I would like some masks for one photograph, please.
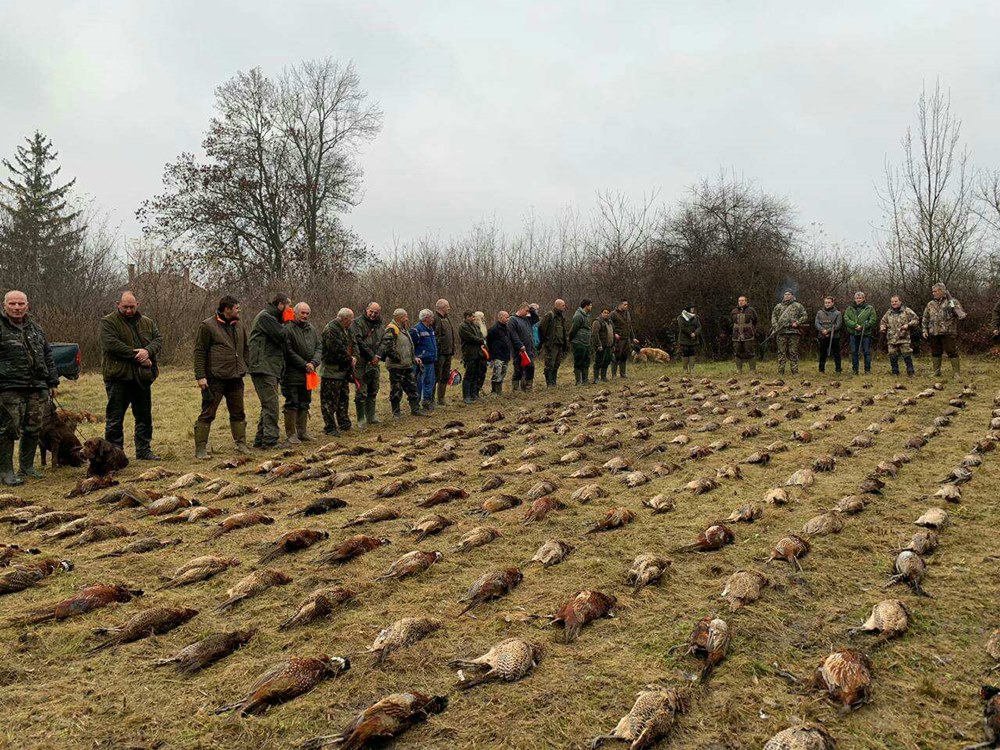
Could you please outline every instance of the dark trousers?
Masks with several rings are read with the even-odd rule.
[[[582,371],[585,380],[591,361],[591,347],[589,344],[585,345],[581,344],[573,344],[573,350],[574,370]]]
[[[379,390],[380,372],[378,365],[363,365],[359,362],[355,370],[358,385],[355,391],[355,405],[364,404],[367,399],[371,399],[373,404]]]
[[[13,441],[23,436],[35,437],[39,433],[48,403],[48,392],[43,389],[5,389],[0,392],[0,437]]]
[[[281,392],[285,399],[284,408],[284,412],[308,412],[310,408],[312,397],[312,392],[308,390],[305,384],[296,385],[288,384],[281,384]]]
[[[452,355],[443,355],[439,352],[437,360],[434,364],[437,387],[438,400],[442,402],[448,385],[448,381],[452,367]]]
[[[834,363],[836,373],[842,372],[842,365],[840,343],[840,339],[836,337],[831,341],[829,338],[817,337],[817,343],[819,358],[819,372],[825,372],[826,363],[828,358],[828,352]]]
[[[464,360],[465,370],[465,374],[463,380],[463,397],[467,399],[470,398],[478,398],[480,385],[483,381],[480,379],[485,377],[485,360],[479,357]]]
[[[105,439],[123,448],[124,430],[124,417],[131,406],[134,423],[134,437],[136,456],[142,456],[151,452],[151,442],[153,430],[151,407],[151,388],[144,386],[133,380],[104,382],[108,399],[106,410]]]
[[[959,356],[957,348],[957,339],[954,335],[948,334],[942,335],[931,335],[927,338],[932,357],[940,358],[946,354],[949,359],[956,358]]]
[[[534,358],[532,357],[529,364],[523,367],[520,352],[515,352],[513,356],[513,372],[512,379],[513,387],[516,391],[519,387],[525,391],[533,381],[535,370]]]
[[[279,379],[275,376],[255,373],[250,376],[261,405],[261,413],[258,423],[254,441],[254,447],[272,447],[278,444],[279,438],[278,418],[279,414]]]
[[[545,347],[544,352],[545,357],[544,368],[544,372],[546,384],[551,386],[556,385],[557,381],[558,370],[566,353],[566,349],[559,347]]]
[[[595,382],[599,379],[603,381],[607,380],[608,367],[611,363],[613,356],[612,351],[607,348],[594,351],[593,378]]]
[[[864,359],[864,369],[867,374],[871,369],[871,345],[872,337],[867,335],[861,335],[851,334],[849,340],[852,359],[852,367],[855,374],[859,372],[860,359],[862,354]]]
[[[406,368],[388,368],[390,383],[390,393],[389,398],[392,411],[394,414],[400,412],[400,406],[404,393],[409,400],[418,399],[416,382],[412,366]]]
[[[324,422],[324,431],[329,434],[338,430],[349,430],[351,426],[348,410],[350,392],[348,378],[339,379],[324,377],[321,380],[320,392],[321,410]]]
[[[225,399],[231,423],[240,423],[245,421],[244,382],[242,378],[223,379],[210,379],[208,381],[208,388],[202,391],[202,409],[197,421],[210,424],[214,421],[221,402]]]

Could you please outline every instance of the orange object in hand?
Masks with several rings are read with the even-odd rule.
[[[295,320],[295,314],[293,308],[285,308],[282,312],[282,322],[289,322]]]
[[[315,372],[306,372],[306,386],[307,390],[311,391],[317,389],[320,384],[320,377],[319,373],[314,371]]]

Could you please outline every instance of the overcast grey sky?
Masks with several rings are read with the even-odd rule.
[[[54,139],[65,171],[133,236],[135,207],[159,189],[163,165],[184,150],[197,150],[211,113],[214,87],[238,72],[258,65],[270,73],[305,58],[354,59],[364,85],[385,111],[385,129],[361,157],[366,173],[366,199],[346,220],[377,248],[428,233],[458,235],[485,217],[515,228],[529,211],[546,218],[570,205],[588,212],[599,189],[619,190],[638,197],[655,189],[670,203],[700,178],[731,169],[792,200],[803,223],[821,222],[829,234],[856,244],[867,242],[879,213],[873,190],[886,156],[898,158],[900,135],[912,121],[921,85],[939,78],[950,91],[975,163],[1000,168],[1000,56],[997,45],[1000,3],[908,0],[885,2],[489,2],[289,1],[0,0],[0,154],[10,157],[17,142],[38,127]]]

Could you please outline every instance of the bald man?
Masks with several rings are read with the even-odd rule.
[[[106,410],[105,439],[123,448],[124,424],[125,416],[130,406],[135,423],[134,430],[135,454],[137,459],[155,461],[162,460],[151,449],[153,430],[151,403],[151,387],[158,374],[157,359],[163,346],[163,338],[154,322],[139,312],[139,302],[132,292],[126,291],[121,294],[116,310],[103,318],[100,325],[100,334],[102,349],[102,373],[108,398]]]
[[[565,318],[566,302],[560,298],[554,301],[553,309],[544,315],[539,324],[540,341],[545,360],[544,365],[544,373],[547,387],[555,386],[559,367],[569,348],[569,327]]]
[[[452,366],[452,360],[457,347],[456,338],[456,328],[449,316],[450,304],[448,300],[442,298],[435,303],[434,322],[433,327],[436,339],[435,377],[437,385],[437,401],[439,405],[445,405],[445,397]]]
[[[367,307],[364,315],[353,322],[350,329],[354,353],[356,358],[355,373],[356,384],[355,403],[358,427],[362,428],[367,424],[378,424],[376,399],[379,388],[381,370],[379,365],[381,361],[380,350],[384,327],[381,315],[381,305],[372,301]]]
[[[55,395],[59,380],[51,350],[41,327],[31,319],[28,313],[28,298],[23,292],[12,290],[5,294],[0,319],[0,483],[9,486],[23,485],[23,477],[37,478],[41,476],[33,466],[38,443],[38,436],[49,395]],[[19,439],[19,475],[15,475],[13,468],[13,447]]]
[[[311,309],[307,303],[300,302],[294,306],[294,319],[285,325],[287,329],[284,372],[281,379],[281,390],[285,399],[284,416],[286,439],[289,444],[312,441],[312,436],[307,432],[312,393],[307,387],[307,374],[316,372],[322,360],[320,334],[310,321]]]

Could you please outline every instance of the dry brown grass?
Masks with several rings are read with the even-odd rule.
[[[318,483],[276,482],[294,496],[267,509],[277,522],[204,542],[212,525],[163,526],[121,510],[114,517],[137,530],[185,542],[166,551],[115,560],[94,559],[121,544],[120,539],[65,552],[77,568],[29,591],[0,598],[0,618],[64,597],[85,583],[123,581],[146,590],[144,598],[62,623],[0,630],[2,654],[0,745],[21,748],[286,748],[339,728],[361,708],[391,691],[412,690],[451,696],[448,710],[407,734],[395,746],[413,748],[580,748],[592,736],[611,729],[644,685],[684,683],[699,664],[670,647],[685,641],[694,623],[705,614],[721,613],[733,629],[733,648],[705,688],[694,688],[694,702],[669,747],[755,748],[798,717],[824,721],[844,748],[942,748],[980,739],[977,688],[987,665],[981,646],[998,621],[997,454],[989,454],[965,490],[924,582],[933,599],[918,599],[903,587],[883,592],[894,548],[908,538],[938,479],[987,431],[994,387],[993,367],[984,362],[966,362],[966,378],[979,392],[863,513],[849,518],[841,534],[816,539],[801,584],[786,565],[758,563],[777,538],[853,491],[861,477],[944,411],[957,383],[909,408],[876,437],[876,446],[844,459],[787,507],[768,506],[754,525],[735,524],[737,543],[721,552],[699,555],[674,552],[707,524],[767,490],[835,444],[844,444],[930,382],[925,376],[854,413],[804,446],[788,440],[792,431],[890,388],[895,381],[882,373],[868,380],[847,377],[829,393],[848,398],[741,442],[738,432],[750,422],[692,438],[699,444],[725,438],[733,444],[725,452],[683,463],[683,472],[630,490],[609,474],[595,480],[566,479],[576,466],[553,466],[570,437],[588,428],[584,415],[600,388],[546,390],[465,408],[456,403],[428,419],[388,423],[339,442],[384,447],[401,435],[459,418],[471,429],[496,407],[507,416],[498,426],[511,427],[523,407],[537,413],[547,401],[583,402],[564,437],[539,424],[545,476],[558,478],[560,498],[594,480],[611,491],[611,497],[555,512],[545,523],[524,527],[517,509],[486,519],[504,532],[496,542],[463,555],[448,551],[463,532],[485,521],[466,513],[482,502],[481,438],[461,441],[459,462],[427,465],[431,450],[420,453],[416,475],[453,466],[467,472],[459,482],[472,496],[434,509],[458,523],[419,547],[444,551],[444,561],[414,579],[376,583],[371,579],[414,545],[403,529],[424,511],[413,504],[438,486],[426,484],[395,499],[405,518],[373,528],[394,542],[340,568],[316,566],[313,558],[353,532],[340,530],[343,521],[376,503],[371,494],[386,479],[339,489],[350,507],[312,519],[286,517],[316,495]],[[845,636],[885,596],[902,597],[915,612],[908,634],[873,652],[875,685],[872,703],[845,718],[816,695],[799,693],[775,675],[775,666],[806,677],[833,647],[870,642]],[[351,672],[260,718],[243,720],[209,711],[240,696],[259,673],[288,654],[351,655]],[[257,477],[213,470],[190,459],[198,396],[187,372],[170,371],[155,385],[156,446],[170,469],[204,471],[256,483]],[[451,690],[456,675],[443,665],[449,658],[480,653],[509,634],[544,642],[547,654],[534,675],[519,684],[486,686],[461,694]],[[213,611],[228,586],[254,569],[261,543],[299,525],[331,530],[329,542],[272,563],[295,580],[221,615]],[[532,565],[514,594],[457,620],[458,598],[482,571],[525,561],[545,539],[570,539],[578,548],[563,564],[544,570]],[[619,616],[587,626],[576,642],[565,646],[541,620],[505,623],[502,613],[550,614],[563,599],[589,586],[619,597]],[[166,635],[86,657],[96,627],[113,625],[153,605],[188,605],[202,610],[191,622]],[[703,496],[679,495],[675,511],[653,516],[641,499],[704,475],[778,438],[789,441],[790,451]],[[261,628],[251,645],[202,673],[183,678],[149,663],[209,633],[252,626]],[[424,614],[445,618],[446,627],[374,669],[364,650],[380,628],[402,616]],[[333,582],[359,588],[358,600],[328,621],[283,633],[275,628],[313,588]],[[160,578],[184,561],[211,551],[237,556],[244,565],[198,585],[157,593]],[[767,571],[774,584],[758,602],[732,614],[718,596],[729,573],[749,566]],[[61,499],[82,471],[59,469],[19,493],[58,507],[106,512],[89,499]],[[641,551],[661,551],[674,560],[672,573],[636,597],[623,582],[630,561]],[[63,389],[64,406],[97,410],[103,403],[101,382],[90,374]],[[621,426],[627,449],[609,452],[587,445],[588,461],[638,453],[645,441],[629,441],[630,423],[612,418],[622,405],[616,381],[603,421]],[[583,537],[585,526],[619,503],[635,509],[640,517],[624,530]],[[675,396],[682,397],[678,367],[638,366],[628,384],[635,390],[669,373]],[[540,477],[509,474],[503,491],[521,493]],[[526,437],[511,433],[503,453],[515,468]],[[637,461],[640,469],[688,455],[673,445],[668,452]],[[669,396],[631,399],[631,420]],[[40,543],[38,533],[18,534],[3,526],[0,541]],[[723,385],[730,369],[719,364],[699,372]],[[224,416],[216,425],[214,445],[227,446]],[[832,382],[804,367],[813,389]],[[227,512],[245,508],[249,497],[222,502]],[[44,544],[43,551],[62,556],[64,542]],[[149,467],[132,464],[122,481]],[[652,441],[670,439],[654,424]],[[682,410],[657,406],[649,416]],[[83,425],[87,437],[101,427]]]

